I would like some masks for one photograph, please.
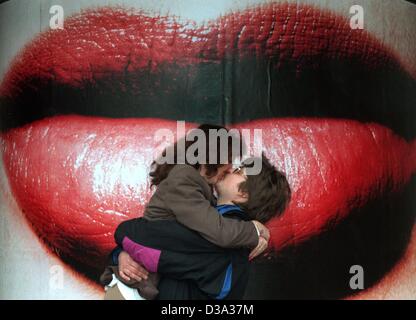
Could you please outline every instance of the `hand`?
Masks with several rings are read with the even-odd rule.
[[[259,239],[258,245],[250,252],[249,256],[249,260],[251,260],[258,256],[260,254],[267,249],[268,245],[268,239],[267,241],[264,237],[260,236]]]
[[[253,222],[259,231],[260,232],[260,236],[264,238],[268,241],[270,240],[270,233],[268,229],[261,223],[255,220],[251,221]]]
[[[119,254],[118,260],[119,264],[119,273],[122,278],[127,281],[130,281],[131,278],[136,279],[134,280],[140,281],[143,279],[147,279],[148,275],[148,271],[145,269],[140,265],[133,260],[127,252],[123,251]]]

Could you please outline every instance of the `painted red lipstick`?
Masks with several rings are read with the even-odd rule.
[[[328,11],[309,6],[276,3],[257,7],[226,15],[203,25],[198,25],[192,21],[181,22],[174,18],[161,16],[149,16],[139,12],[122,9],[106,8],[87,10],[81,15],[66,19],[64,30],[53,30],[42,33],[24,48],[15,59],[0,88],[0,96],[11,97],[18,95],[26,79],[39,78],[46,82],[51,81],[82,89],[86,84],[117,75],[116,90],[126,90],[125,76],[148,67],[157,73],[164,64],[174,64],[182,66],[204,62],[212,62],[221,63],[225,57],[235,56],[241,59],[247,56],[276,58],[280,62],[276,67],[293,62],[299,73],[304,67],[316,66],[323,60],[356,59],[370,68],[396,66],[399,60],[396,54],[382,45],[365,30],[352,31],[347,20]],[[141,93],[142,88],[128,88]]]
[[[4,161],[11,188],[20,206],[38,234],[62,253],[90,266],[102,265],[103,260],[114,246],[113,233],[116,227],[121,221],[142,215],[146,203],[151,193],[147,178],[154,151],[160,142],[153,141],[153,134],[162,127],[176,130],[176,122],[152,119],[109,119],[74,116],[62,116],[38,121],[24,127],[12,130],[3,136]],[[372,198],[380,197],[387,192],[396,191],[406,184],[416,169],[416,152],[415,143],[409,144],[390,130],[376,124],[362,124],[355,121],[322,119],[270,119],[241,124],[239,128],[260,128],[269,135],[264,134],[263,141],[266,154],[277,167],[287,173],[293,193],[292,202],[282,217],[270,222],[273,246],[277,249],[289,244],[297,243],[323,231],[329,220],[339,222],[355,207],[363,205]]]
[[[111,93],[132,92],[138,97],[154,94],[161,85],[158,81],[151,83],[152,93],[139,84],[144,68],[152,75],[159,75],[167,65],[173,68],[172,74],[189,66],[189,80],[195,75],[192,66],[210,63],[220,65],[231,56],[239,62],[247,57],[276,59],[275,70],[291,63],[299,75],[306,68],[318,68],[321,61],[333,61],[344,58],[360,60],[366,68],[393,67],[403,68],[394,53],[382,46],[365,31],[352,32],[345,20],[331,13],[306,6],[271,4],[231,14],[199,26],[192,22],[181,22],[169,17],[150,17],[142,13],[110,8],[104,8],[67,19],[64,31],[46,31],[29,43],[15,59],[0,87],[0,96],[17,101],[28,89],[36,91],[39,86],[53,82],[81,91],[88,87],[103,90],[97,83],[107,83],[106,89]],[[44,118],[16,127],[3,134],[3,157],[11,188],[17,201],[38,234],[55,249],[85,265],[99,268],[114,244],[112,234],[117,224],[123,220],[140,215],[150,194],[147,177],[155,146],[152,135],[159,128],[175,128],[175,122],[158,119],[114,119],[68,115]],[[260,128],[269,134],[263,134],[266,153],[277,166],[287,173],[294,192],[292,204],[281,218],[270,223],[273,244],[276,249],[292,243],[297,243],[323,230],[327,222],[344,218],[352,208],[364,205],[368,200],[398,189],[407,183],[415,169],[415,144],[407,142],[385,127],[353,121],[324,119],[292,119],[261,120],[239,124],[243,128]],[[191,113],[194,105],[186,107],[183,114]],[[34,77],[39,80],[34,86],[31,81]],[[33,107],[28,113],[40,112]],[[159,107],[150,106],[156,114]],[[142,117],[139,109],[135,117]],[[202,95],[201,101],[209,97]]]

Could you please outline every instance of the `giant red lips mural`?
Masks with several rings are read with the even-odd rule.
[[[157,16],[116,8],[106,8],[89,11],[65,20],[65,29],[44,32],[26,46],[13,62],[0,87],[2,106],[2,152],[10,186],[17,202],[38,235],[63,259],[94,278],[103,266],[110,250],[114,247],[113,232],[121,221],[142,215],[145,205],[151,194],[148,173],[158,142],[154,140],[154,133],[161,128],[177,129],[175,120],[188,120],[193,124],[201,122],[229,123],[232,128],[263,129],[263,149],[274,165],[287,174],[292,190],[292,201],[283,215],[269,223],[272,248],[278,253],[290,248],[303,248],[304,244],[340,228],[350,216],[373,216],[374,203],[385,201],[392,207],[392,196],[405,194],[416,168],[416,147],[412,122],[406,114],[415,100],[414,81],[396,55],[364,30],[352,31],[346,19],[313,7],[283,4],[268,4],[227,15],[202,25],[169,17]],[[328,292],[329,297],[344,296],[347,292],[343,289]],[[378,216],[388,220],[391,208],[382,208]],[[391,266],[387,265],[373,277],[375,282]],[[382,88],[390,88],[388,93],[379,95]],[[408,214],[407,225],[415,220]],[[310,258],[313,250],[305,249]]]

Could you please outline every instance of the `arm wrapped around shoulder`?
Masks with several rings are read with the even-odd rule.
[[[195,169],[189,166],[185,166],[175,171],[169,175],[163,199],[167,207],[171,209],[178,222],[199,233],[207,240],[221,247],[228,248],[233,248],[244,247],[253,248],[257,246],[259,238],[254,224],[250,221],[241,221],[222,217],[218,212],[211,204],[206,195],[207,186],[205,181]]]

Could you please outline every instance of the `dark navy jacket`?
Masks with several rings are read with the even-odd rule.
[[[228,249],[219,247],[206,240],[198,233],[185,227],[174,220],[166,220],[150,221],[140,218],[126,221],[120,224],[116,231],[115,236],[116,242],[121,246],[126,239],[131,243],[138,243],[137,250],[141,252],[147,252],[156,263],[155,270],[162,276],[158,287],[159,291],[159,299],[242,299],[247,285],[248,279],[249,264],[248,257],[250,250],[245,248],[237,249]],[[237,205],[222,205],[217,207],[218,212],[225,217],[234,219],[249,220],[245,213]],[[118,255],[122,249],[118,249],[113,252],[113,263],[117,263]]]

